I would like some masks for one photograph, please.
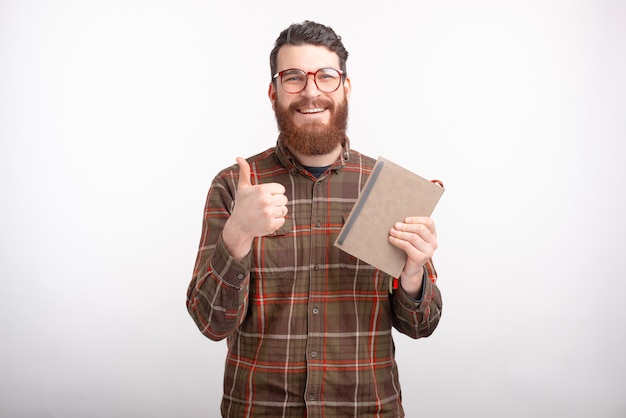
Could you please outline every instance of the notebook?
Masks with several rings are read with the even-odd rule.
[[[392,245],[388,239],[390,230],[395,223],[409,216],[430,216],[443,193],[444,189],[439,183],[432,182],[382,157],[379,157],[363,189],[334,244],[338,248],[396,278],[400,276],[406,261],[406,253]]]

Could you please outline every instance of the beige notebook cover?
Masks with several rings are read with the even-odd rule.
[[[430,216],[443,193],[444,188],[384,158],[379,157],[372,172],[365,185],[334,245],[342,250],[383,271],[396,278],[400,276],[406,260],[406,253],[392,245],[388,240],[390,230],[395,222],[402,221],[409,216]]]

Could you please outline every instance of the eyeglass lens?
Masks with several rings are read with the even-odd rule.
[[[328,93],[333,92],[338,89],[341,81],[341,75],[337,70],[330,68],[323,68],[316,71],[314,75],[315,84],[320,91]],[[308,81],[308,74],[302,70],[296,69],[290,69],[281,73],[281,83],[286,92],[293,93],[298,93],[304,89]]]

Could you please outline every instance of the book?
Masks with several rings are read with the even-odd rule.
[[[409,216],[431,216],[444,191],[440,182],[428,180],[382,157],[379,157],[356,202],[334,244],[338,248],[396,278],[400,276],[406,261],[406,253],[391,244],[388,239],[390,230],[396,222],[401,222]]]

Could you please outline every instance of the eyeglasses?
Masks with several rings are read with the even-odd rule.
[[[273,80],[280,77],[281,85],[284,91],[291,94],[295,94],[299,93],[305,89],[307,84],[309,75],[313,75],[315,84],[320,91],[327,93],[332,93],[338,89],[342,81],[343,71],[331,68],[323,68],[319,69],[315,72],[308,72],[298,69],[293,68],[280,71],[273,76]]]

